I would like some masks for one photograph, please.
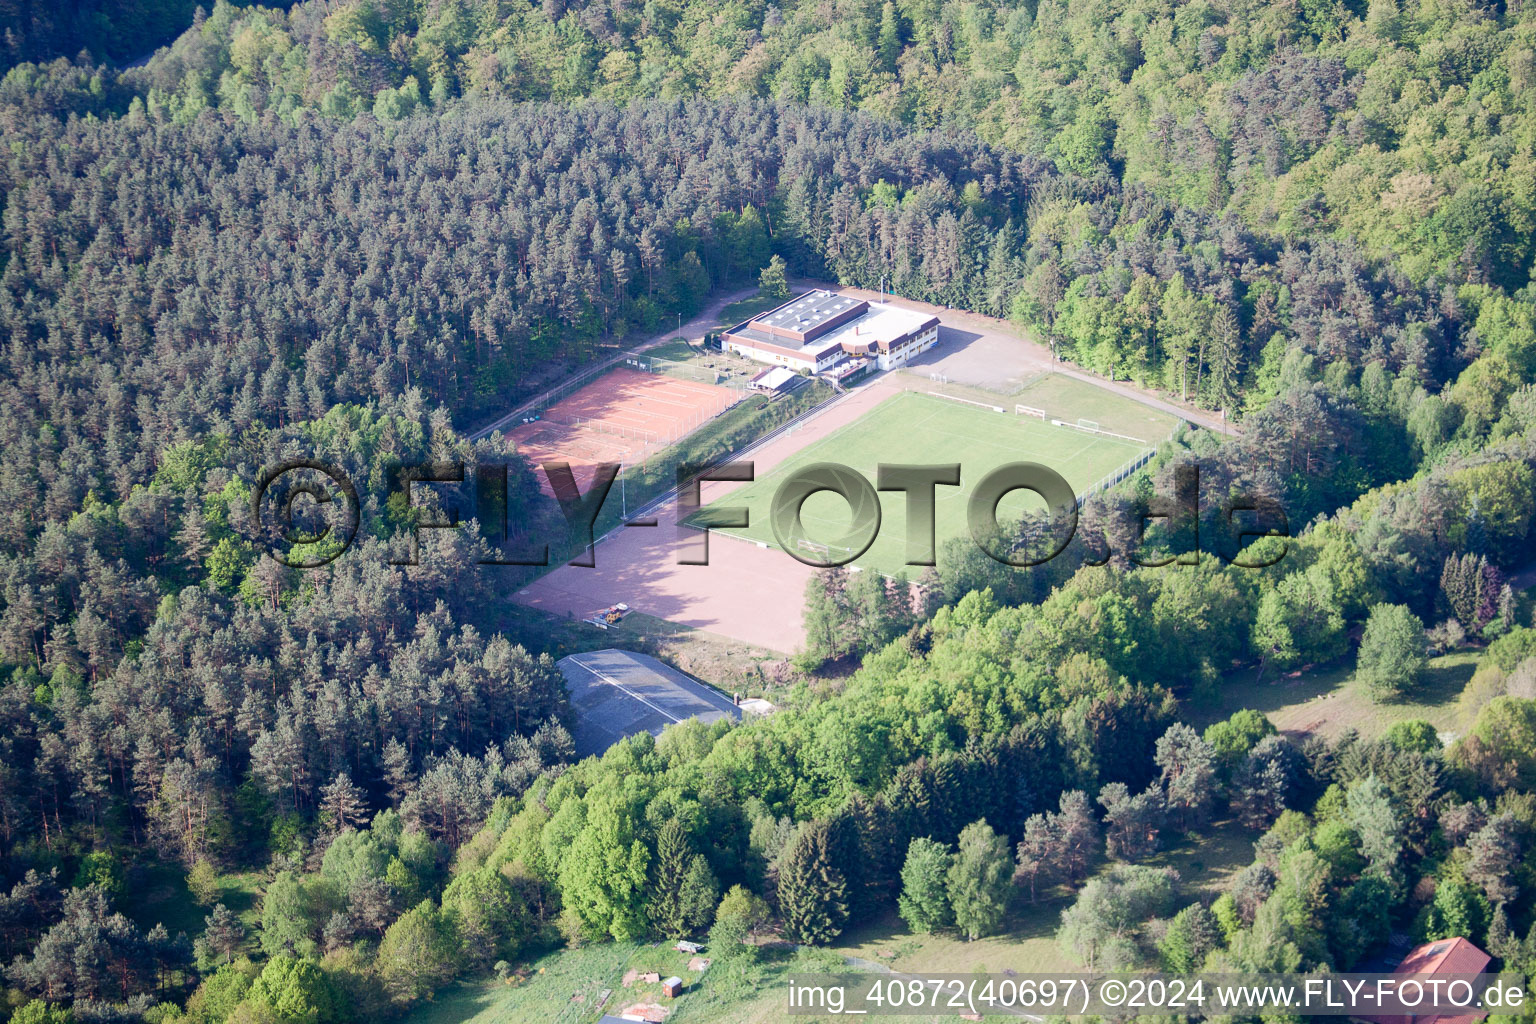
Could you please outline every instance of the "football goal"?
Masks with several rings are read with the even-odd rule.
[[[1059,419],[1051,419],[1049,423],[1066,428],[1079,430],[1090,434],[1143,445],[1150,444],[1145,439],[1100,428],[1098,421],[1084,418],[1080,418],[1075,422],[1064,421]]]
[[[1003,407],[992,405],[988,403],[974,400],[955,395],[934,391],[927,391],[929,396],[962,403],[1000,413],[1004,412]]]
[[[1017,404],[1015,408],[1016,415],[1029,416],[1044,421],[1046,418],[1045,410],[1022,404]]]

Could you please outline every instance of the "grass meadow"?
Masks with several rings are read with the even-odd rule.
[[[733,492],[718,504],[749,507],[751,524],[747,529],[726,531],[778,547],[770,521],[771,499],[779,484],[797,470],[814,463],[833,462],[855,469],[874,484],[879,463],[960,463],[961,486],[936,489],[936,535],[940,549],[949,538],[967,536],[966,503],[975,484],[997,466],[1016,461],[1039,462],[1057,471],[1080,493],[1138,456],[1145,449],[1135,444],[1057,426],[1008,410],[1001,413],[954,399],[907,391],[891,397],[854,423],[796,454],[759,480]],[[888,573],[921,571],[906,566],[906,497],[900,492],[881,493],[882,524],[874,544],[851,564]],[[845,500],[825,491],[811,496],[802,507],[802,521],[810,538],[833,544],[850,530],[852,518]],[[1008,494],[999,506],[999,518],[1005,520],[1044,503],[1026,491]]]

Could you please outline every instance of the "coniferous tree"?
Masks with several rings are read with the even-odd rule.
[[[848,918],[848,899],[846,875],[834,861],[835,842],[830,824],[824,820],[814,819],[803,823],[781,857],[778,879],[778,899],[785,935],[793,941],[823,945],[840,934]]]
[[[1233,782],[1233,808],[1245,826],[1256,829],[1268,827],[1285,808],[1299,771],[1298,756],[1294,748],[1279,736],[1269,736],[1259,741],[1245,759]]]
[[[1489,952],[1498,959],[1506,962],[1519,955],[1521,943],[1517,940],[1510,925],[1504,904],[1500,903],[1495,906],[1487,932],[1487,947]]]
[[[222,903],[215,905],[212,912],[205,920],[205,926],[202,940],[211,954],[226,963],[232,962],[236,953],[244,942],[245,929],[237,916]]]
[[[412,781],[411,765],[409,754],[405,747],[398,739],[392,737],[385,745],[382,755],[382,769],[388,792],[391,805],[398,808],[410,789]]]
[[[1238,873],[1228,890],[1236,910],[1243,924],[1251,925],[1259,908],[1274,891],[1277,882],[1275,873],[1269,865],[1261,862],[1255,862]]]
[[[210,548],[210,544],[200,500],[194,492],[189,491],[183,498],[184,510],[180,527],[175,536],[181,561],[190,568],[195,569],[200,567]]]
[[[694,853],[685,828],[679,819],[673,818],[661,827],[657,835],[657,848],[652,870],[650,893],[647,910],[652,926],[666,938],[686,938],[689,933],[689,915],[684,906],[683,895]]]
[[[804,615],[806,639],[806,655],[819,663],[842,658],[853,649],[855,623],[852,611],[851,597],[848,593],[848,573],[840,567],[820,569],[807,583]]]
[[[1242,387],[1243,350],[1240,329],[1236,316],[1227,304],[1218,304],[1211,326],[1211,361],[1209,386],[1212,403],[1229,417],[1233,416]]]
[[[1152,787],[1132,797],[1125,785],[1117,782],[1105,786],[1098,797],[1105,810],[1105,835],[1107,851],[1111,857],[1129,861],[1144,859],[1156,851],[1160,833],[1166,821],[1166,805],[1161,788]]]
[[[787,280],[785,262],[778,254],[774,254],[759,275],[759,289],[762,294],[773,299],[788,299],[790,292]]]
[[[1024,824],[1023,837],[1016,850],[1017,863],[1016,876],[1028,885],[1031,902],[1035,902],[1039,888],[1053,884],[1066,873],[1065,852],[1059,816],[1053,813],[1032,815]]]
[[[368,813],[366,797],[361,788],[355,785],[348,772],[341,772],[328,784],[320,789],[319,809],[329,831],[336,832],[358,827],[366,820]]]
[[[838,845],[837,862],[844,866],[848,884],[850,916],[861,917],[876,914],[889,905],[899,881],[898,849],[900,838],[893,830],[892,816],[888,805],[883,799],[872,801],[856,791],[831,820]]]
[[[1469,553],[1458,556],[1453,554],[1447,557],[1443,566],[1440,583],[1441,593],[1452,613],[1468,633],[1477,633],[1497,615],[1499,594],[1504,584],[1502,573],[1483,556]]]
[[[1491,902],[1500,906],[1516,898],[1519,891],[1516,879],[1516,870],[1520,857],[1519,827],[1513,814],[1506,812],[1492,818],[1482,827],[1469,836],[1466,843],[1468,854],[1466,873],[1469,880],[1480,887]]]
[[[1361,851],[1367,859],[1370,871],[1377,877],[1394,884],[1400,880],[1399,869],[1403,843],[1401,826],[1385,786],[1373,775],[1351,784],[1347,794],[1347,810],[1349,822],[1360,837]]]
[[[1155,762],[1161,770],[1167,808],[1178,826],[1186,829],[1203,825],[1208,818],[1216,794],[1217,780],[1215,749],[1186,724],[1176,722],[1157,742]]]
[[[1099,824],[1086,794],[1078,790],[1063,792],[1060,798],[1059,831],[1067,877],[1074,881],[1084,878],[1097,855],[1100,839]]]
[[[1158,947],[1165,970],[1185,974],[1199,970],[1209,952],[1221,945],[1221,933],[1215,916],[1204,904],[1196,903],[1185,908],[1173,917]]]
[[[690,863],[680,894],[680,905],[684,922],[690,934],[706,934],[711,925],[714,913],[720,898],[719,882],[702,854],[695,854]]]

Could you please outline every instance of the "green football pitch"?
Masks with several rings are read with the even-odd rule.
[[[937,549],[941,550],[948,538],[969,536],[965,521],[966,501],[977,483],[991,470],[1008,462],[1039,462],[1057,471],[1079,495],[1139,456],[1149,447],[1055,425],[1034,418],[911,391],[892,396],[855,422],[799,452],[774,470],[717,502],[717,507],[747,506],[751,524],[748,528],[724,532],[779,547],[770,522],[771,499],[778,486],[795,471],[813,463],[834,462],[855,470],[875,485],[878,464],[961,464],[960,486],[937,486],[935,508]],[[893,574],[904,571],[915,577],[922,568],[906,566],[906,498],[903,492],[880,492],[882,520],[876,541],[850,564]],[[843,537],[852,526],[848,503],[836,493],[820,492],[804,501],[801,521],[812,540],[828,543]],[[1004,522],[1031,508],[1044,508],[1044,502],[1027,491],[1015,491],[1004,498],[997,513]]]

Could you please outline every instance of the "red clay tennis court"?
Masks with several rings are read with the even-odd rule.
[[[643,460],[695,430],[739,400],[742,393],[730,388],[618,367],[546,409],[538,421],[517,426],[507,435],[530,462],[569,461],[583,491],[591,477],[583,468],[602,462],[632,463]]]

